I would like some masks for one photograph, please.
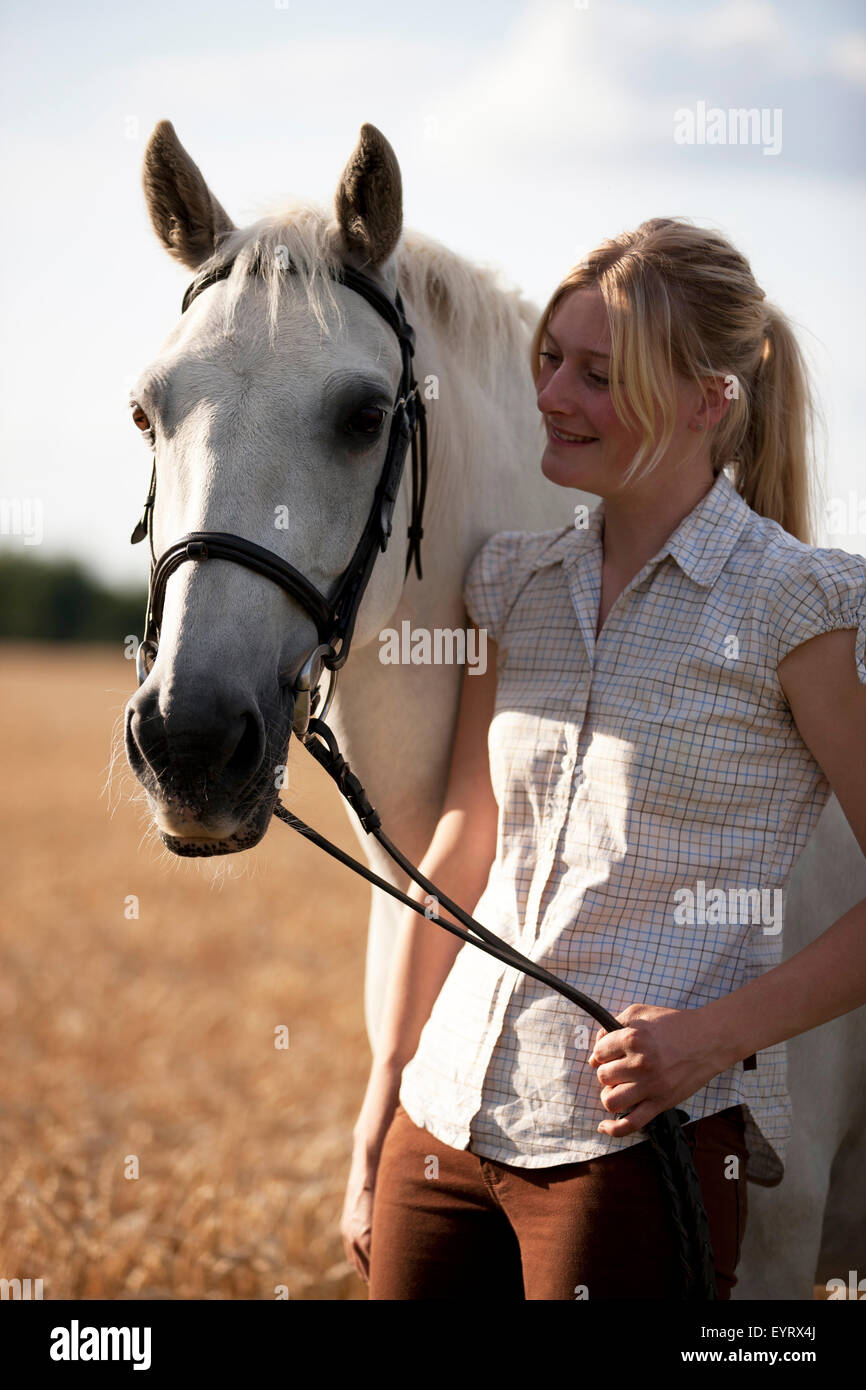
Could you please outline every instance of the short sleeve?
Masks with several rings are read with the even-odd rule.
[[[811,638],[833,630],[856,628],[855,661],[859,681],[866,684],[866,561],[861,557],[836,549],[807,548],[791,557],[787,556],[766,576],[770,581],[766,603],[769,662],[772,670],[796,647]]]
[[[510,531],[497,533],[488,538],[474,556],[466,573],[463,590],[463,600],[471,620],[480,628],[486,629],[490,639],[498,643],[505,622],[518,593],[520,576],[519,558],[525,541],[531,533]]]

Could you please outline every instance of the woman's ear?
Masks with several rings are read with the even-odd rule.
[[[690,429],[707,431],[716,425],[724,416],[732,400],[737,399],[739,394],[737,378],[732,375],[704,378],[701,382],[703,398],[690,422]]]

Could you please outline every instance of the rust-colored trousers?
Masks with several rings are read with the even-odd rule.
[[[537,1169],[519,1168],[445,1145],[413,1123],[399,1104],[383,1145],[375,1189],[370,1254],[370,1300],[676,1300],[681,1296],[678,1264],[667,1206],[649,1140],[582,1162]],[[718,1297],[729,1299],[743,1242],[747,1210],[744,1114],[739,1105],[683,1126],[702,1187],[715,1259]]]

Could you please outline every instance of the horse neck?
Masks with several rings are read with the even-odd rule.
[[[467,622],[462,600],[463,581],[471,559],[487,535],[506,529],[540,530],[562,525],[573,519],[573,493],[548,483],[539,472],[543,435],[528,363],[529,328],[524,341],[505,345],[497,357],[492,381],[473,370],[471,352],[457,351],[425,306],[404,298],[407,316],[416,329],[415,376],[428,413],[428,487],[421,547],[423,580],[411,572],[387,625],[400,631],[405,618],[413,628],[464,628]],[[366,776],[372,798],[387,824],[400,823],[400,845],[407,854],[423,854],[437,819],[445,783],[462,672],[461,666],[424,667],[381,664],[381,643],[375,638],[353,648],[340,679],[329,720],[344,754],[363,783]],[[404,537],[396,515],[392,541],[402,559]],[[408,498],[410,462],[408,456],[402,489]],[[376,849],[361,837],[373,857]]]
[[[524,316],[518,314],[512,293],[485,286],[484,294],[513,302],[504,306],[491,303],[490,321],[467,325],[467,339],[456,345],[425,302],[407,301],[407,316],[416,328],[415,375],[427,409],[429,459],[428,488],[422,552],[425,578],[429,567],[436,581],[428,586],[448,602],[455,575],[460,584],[471,555],[486,536],[501,529],[547,529],[574,510],[565,491],[548,483],[538,469],[545,439],[528,362],[531,329]],[[482,334],[494,338],[494,357],[480,371],[471,344]],[[515,315],[516,334],[496,334],[492,326]],[[426,595],[418,594],[419,611],[427,610]]]

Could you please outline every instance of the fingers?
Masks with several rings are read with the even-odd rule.
[[[350,1180],[344,1205],[340,1227],[346,1261],[365,1283],[369,1283],[370,1251],[374,1184],[369,1175],[359,1176]]]
[[[366,1231],[361,1241],[356,1241],[354,1246],[355,1258],[353,1262],[356,1270],[363,1282],[369,1285],[369,1254],[370,1248],[369,1231]]]
[[[615,1131],[607,1128],[609,1121],[621,1121],[627,1117],[631,1118],[640,1107],[651,1102],[647,1094],[647,1088],[635,1082],[602,1086],[599,1098],[604,1109],[610,1113],[605,1117],[604,1129],[599,1125],[599,1132],[612,1133],[628,1133],[632,1130],[619,1129]]]
[[[344,1251],[347,1262],[352,1266],[357,1274],[365,1283],[369,1283],[370,1228],[368,1227],[362,1233],[360,1237],[344,1235],[343,1239]]]
[[[600,1123],[597,1128],[598,1132],[617,1138],[624,1137],[639,1132],[660,1112],[660,1106],[650,1101],[645,1101],[631,1108],[627,1113],[627,1117],[610,1117]]]
[[[626,1057],[628,1052],[622,1033],[626,1025],[622,1025],[620,1029],[609,1032],[601,1028],[597,1030],[595,1042],[591,1053],[587,1060],[589,1065],[595,1068],[607,1062]]]

